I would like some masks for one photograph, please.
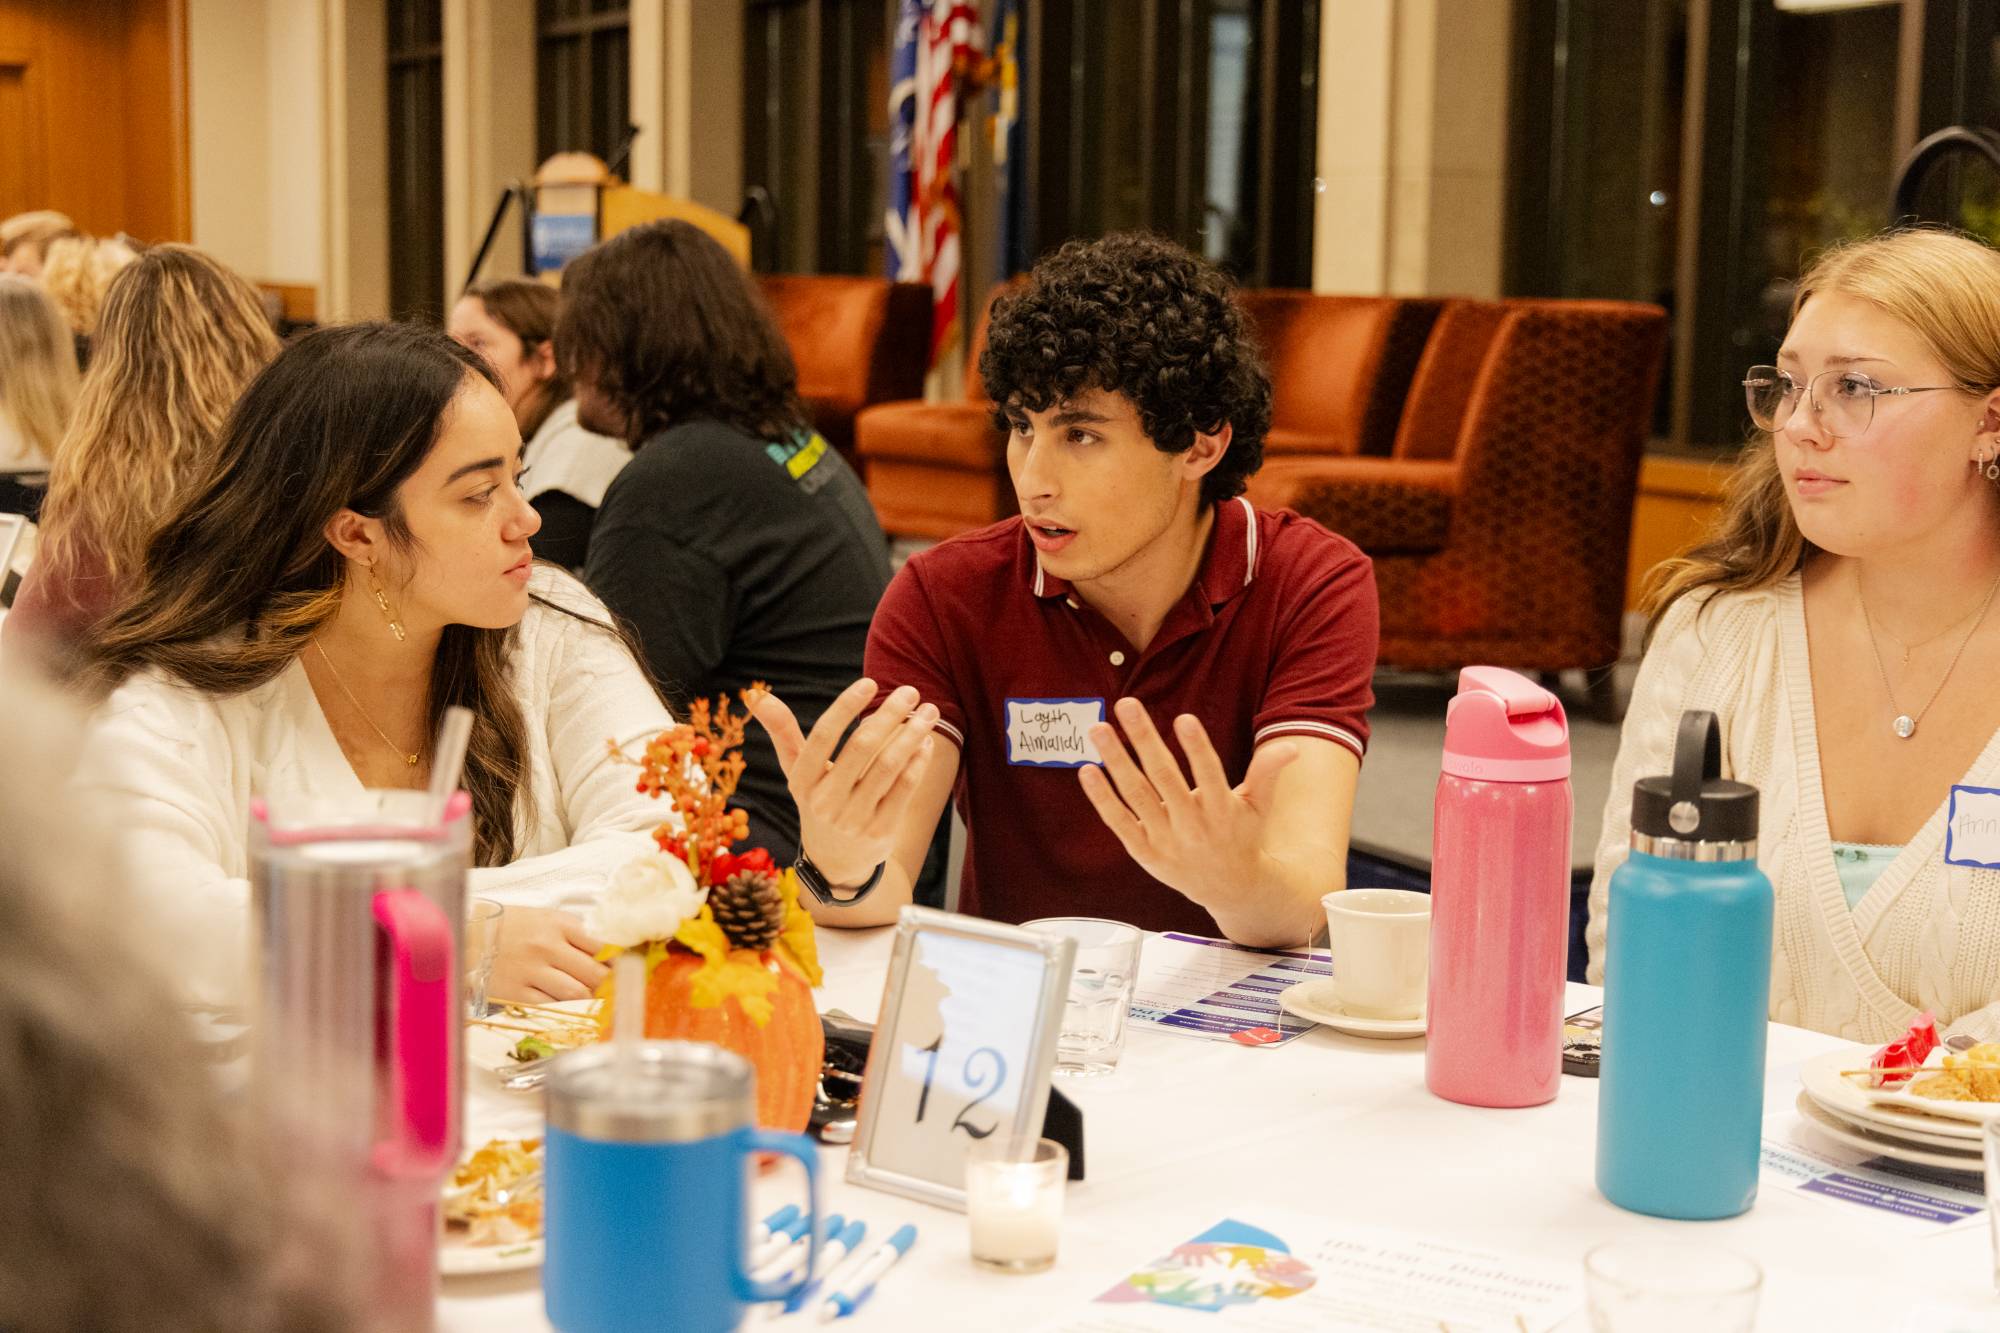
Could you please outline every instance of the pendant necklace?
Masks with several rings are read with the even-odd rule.
[[[1996,576],[1968,630],[1959,645],[1938,684],[1924,704],[1914,715],[1904,712],[1897,702],[1880,652],[1877,634],[1857,577],[1857,598],[1861,607],[1876,666],[1895,717],[1890,725],[1897,738],[1907,740],[1915,734],[1918,724],[1939,696],[1967,647],[1990,609],[1996,592],[2000,592],[2000,576]],[[1933,641],[1939,636],[1934,635],[1916,646]],[[1907,648],[1903,660],[1909,660]]]

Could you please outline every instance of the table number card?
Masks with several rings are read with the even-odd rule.
[[[994,1135],[1041,1135],[1075,946],[1073,939],[914,906],[902,910],[863,1081],[858,1121],[847,1173],[849,1181],[960,1209],[965,1208],[964,1157],[973,1144]]]

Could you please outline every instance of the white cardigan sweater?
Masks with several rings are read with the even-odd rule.
[[[226,698],[205,695],[151,671],[126,681],[101,708],[82,747],[77,780],[101,820],[124,840],[138,899],[153,906],[163,943],[195,1001],[229,1006],[241,999],[248,923],[247,809],[253,796],[357,796],[363,788],[325,720],[302,665],[298,661],[257,689]],[[527,723],[527,784],[535,805],[532,825],[516,819],[517,860],[507,866],[472,870],[470,892],[514,905],[547,906],[591,900],[616,868],[653,845],[648,833],[667,815],[667,806],[634,791],[633,771],[608,755],[609,740],[633,750],[672,721],[622,642],[605,627],[609,615],[580,583],[550,566],[536,566],[531,590],[595,620],[595,625],[533,602],[517,632],[512,684]]]
[[[1721,723],[1724,775],[1750,783],[1761,792],[1759,863],[1776,889],[1770,1019],[1872,1043],[1894,1038],[1923,1010],[1933,1011],[1942,1027],[2000,1040],[2000,872],[1944,864],[1945,801],[1851,910],[1843,894],[1829,834],[1821,777],[1801,583],[1796,574],[1765,590],[1682,597],[1667,613],[1641,666],[1612,779],[1590,895],[1589,980],[1602,985],[1610,875],[1628,856],[1632,783],[1639,777],[1669,773],[1678,718],[1685,709],[1713,710]],[[1995,732],[1969,771],[1954,782],[2000,787],[2000,732]]]

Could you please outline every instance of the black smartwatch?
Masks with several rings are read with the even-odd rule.
[[[850,897],[839,898],[834,895],[836,891],[802,849],[794,862],[794,869],[800,881],[818,902],[825,905],[846,906],[859,902],[870,894],[879,884],[887,863],[879,863],[869,879],[855,889]]]

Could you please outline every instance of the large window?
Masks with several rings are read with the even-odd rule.
[[[1507,283],[1512,294],[1647,300],[1667,305],[1675,320],[1672,350],[1656,413],[1656,432],[1681,446],[1730,448],[1743,442],[1749,430],[1738,383],[1742,369],[1776,354],[1799,272],[1824,247],[1889,226],[1896,168],[1921,134],[1961,121],[1996,124],[1994,0],[1523,0],[1518,8]],[[1939,173],[1926,214],[1979,226],[1989,208],[2000,235],[2000,181],[1970,164]]]
[[[884,0],[749,0],[745,48],[745,186],[763,189],[775,214],[775,228],[759,237],[758,265],[768,271],[879,274],[883,269],[883,218],[887,204],[888,110],[888,10]],[[977,129],[960,123],[961,135]]]
[[[393,314],[402,318],[440,319],[444,293],[442,0],[389,0],[387,53],[390,244],[390,297]]]
[[[1271,0],[1137,0],[1070,4],[1041,0],[1028,6],[1028,65],[1025,110],[1030,137],[1030,192],[1036,249],[1047,250],[1067,239],[1137,227],[1159,231],[1210,257],[1253,286],[1309,286],[1317,94],[1318,6]]]
[[[629,14],[624,0],[537,0],[537,148],[539,161],[561,151],[587,151],[609,162],[621,146],[629,120]]]

